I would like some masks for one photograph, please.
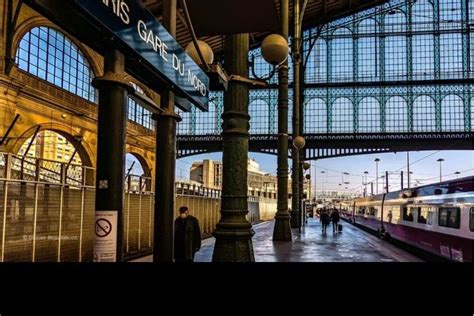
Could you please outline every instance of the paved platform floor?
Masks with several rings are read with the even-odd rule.
[[[272,242],[274,221],[261,223],[254,226],[255,234],[253,238],[253,243],[256,262],[418,262],[423,261],[405,251],[343,221],[343,232],[333,234],[331,224],[326,234],[322,234],[321,224],[318,219],[309,218],[306,226],[300,230],[292,228],[293,242]],[[196,255],[195,262],[211,262],[215,239],[210,238],[203,240],[201,249]],[[148,256],[132,262],[151,262],[153,257]]]

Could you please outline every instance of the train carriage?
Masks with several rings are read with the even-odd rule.
[[[462,261],[472,262],[474,239],[474,177],[468,177],[460,179],[453,180],[379,195],[342,202],[340,206],[343,218],[358,225],[377,232],[386,239],[395,239],[433,254],[456,261]]]

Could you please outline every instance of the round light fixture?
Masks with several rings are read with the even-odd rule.
[[[203,56],[204,60],[207,64],[212,64],[214,60],[214,54],[211,47],[205,42],[200,40],[197,41],[200,50]],[[198,65],[202,65],[202,61],[201,60],[194,44],[194,42],[190,42],[187,46],[186,48],[186,52]]]
[[[288,43],[284,37],[278,34],[269,34],[263,41],[261,47],[262,55],[265,60],[269,63],[273,65],[277,65],[283,62],[287,57],[289,52],[289,48]]]

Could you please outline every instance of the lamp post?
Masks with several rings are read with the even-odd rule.
[[[277,212],[275,215],[275,224],[273,234],[273,241],[292,241],[290,222],[290,215],[288,211],[288,92],[289,88],[288,83],[288,56],[289,50],[288,43],[289,21],[289,0],[280,0],[281,34],[280,38],[273,36],[274,39],[265,50],[262,42],[262,53],[266,61],[279,65],[278,72],[278,144],[277,173],[278,181]]]
[[[343,172],[342,175],[342,181],[344,184],[344,175],[349,175],[349,173],[345,172]]]
[[[325,179],[326,180],[322,181],[322,185],[321,187],[324,195],[324,183],[327,182],[327,178],[326,171],[320,171],[322,172],[320,173],[325,175]]]
[[[442,158],[440,158],[437,160],[439,163],[439,168],[440,182],[442,182],[442,162],[446,160]]]
[[[457,171],[455,172],[456,178],[457,179],[458,179],[461,172]]]
[[[364,197],[367,196],[367,177],[369,176],[367,176],[369,172],[368,171],[364,171],[365,178],[364,185]]]
[[[376,164],[376,194],[378,194],[378,163],[381,161],[379,160],[381,159],[377,158],[374,160]]]
[[[301,128],[301,115],[300,111],[301,107],[300,101],[301,93],[300,88],[301,52],[300,47],[302,34],[300,21],[301,13],[300,0],[293,1],[294,32],[292,53],[293,61],[293,115],[292,119],[293,131],[293,138],[292,163],[292,210],[296,216],[291,216],[291,228],[299,228],[301,224],[297,218],[300,210],[301,203],[301,192],[300,183],[302,183],[302,172],[300,163],[301,159],[301,150],[304,146],[304,140],[300,135],[302,133]],[[303,144],[300,148],[296,142],[298,139],[303,140]]]

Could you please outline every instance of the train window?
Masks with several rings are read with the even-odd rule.
[[[400,211],[398,207],[391,207],[386,210],[388,211],[384,211],[385,221],[390,223],[399,221],[400,215]]]
[[[413,214],[413,208],[402,207],[404,208],[403,209],[402,216],[404,221],[409,221],[413,222],[414,219]]]
[[[470,230],[473,231],[474,231],[474,207],[471,207],[470,210]]]
[[[451,228],[460,228],[460,208],[454,207],[445,207],[443,208],[439,208],[438,223],[439,226]]]
[[[432,212],[430,207],[416,207],[418,208],[413,208],[416,209],[418,211],[418,215],[417,219],[418,223],[430,225],[432,225],[432,218],[433,212]]]
[[[433,212],[431,211],[431,207],[425,207],[412,207],[412,212],[417,212],[417,220],[419,224],[432,225],[433,221]]]
[[[368,215],[372,216],[376,216],[377,212],[377,209],[373,207],[370,207],[368,213]]]

